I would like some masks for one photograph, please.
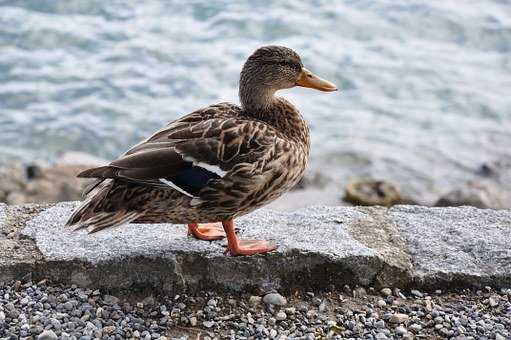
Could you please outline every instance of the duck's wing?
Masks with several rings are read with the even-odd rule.
[[[281,143],[286,142],[277,136],[276,131],[268,125],[258,121],[243,119],[235,116],[240,107],[230,104],[218,104],[190,114],[172,123],[149,138],[131,149],[123,156],[115,160],[108,165],[84,171],[77,176],[102,179],[118,179],[143,185],[163,187],[169,186],[190,197],[198,197],[200,190],[207,186],[211,180],[220,180],[241,163],[245,164],[252,164],[268,157],[277,142]]]

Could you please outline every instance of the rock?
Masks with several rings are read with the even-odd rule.
[[[259,296],[250,296],[249,300],[249,304],[254,307],[260,305],[262,298]]]
[[[104,295],[103,297],[103,301],[105,304],[112,305],[117,304],[119,303],[119,299],[117,297],[110,295]]]
[[[153,296],[151,295],[146,297],[141,302],[144,307],[152,308],[155,304],[155,300]],[[183,307],[179,307],[182,309],[186,308],[185,307],[184,305]]]
[[[78,200],[82,198],[82,191],[92,180],[77,179],[75,175],[91,166],[85,165],[65,165],[43,166],[36,164],[30,164],[25,167],[21,165],[0,169],[0,189],[2,200],[12,205],[26,203],[40,203]]]
[[[408,327],[408,328],[415,332],[416,333],[420,332],[422,330],[422,326],[416,323],[413,324]]]
[[[504,210],[482,210],[468,207],[458,208],[429,208],[417,206],[396,206],[389,209],[377,207],[314,207],[290,213],[261,209],[237,220],[245,239],[265,238],[276,242],[280,248],[266,256],[235,257],[225,256],[222,242],[197,242],[187,238],[182,225],[160,224],[131,224],[106,232],[89,235],[84,231],[73,232],[63,225],[77,203],[60,203],[48,206],[24,206],[12,207],[0,204],[0,225],[16,225],[18,236],[14,239],[0,239],[0,280],[4,282],[18,278],[34,271],[36,263],[38,279],[45,276],[49,281],[74,284],[84,281],[88,287],[100,288],[101,292],[143,286],[157,293],[177,294],[185,291],[192,293],[210,286],[221,292],[267,291],[271,289],[282,291],[328,289],[333,283],[341,292],[344,286],[414,287],[424,292],[447,286],[465,287],[470,286],[483,287],[489,285],[500,288],[511,279],[511,267],[504,265],[511,256],[511,212]],[[89,297],[102,302],[102,293],[90,292]],[[179,275],[168,275],[178,270]]]
[[[353,290],[353,297],[357,298],[364,297],[367,295],[366,289],[362,287],[358,287]]]
[[[423,296],[423,294],[418,290],[411,290],[411,294],[415,296],[415,297],[422,298]]]
[[[435,204],[435,206],[443,207],[450,206],[472,206],[480,208],[490,208],[497,209],[508,208],[511,206],[504,204],[504,199],[505,195],[496,185],[489,182],[475,181],[467,181],[463,186],[452,190],[440,198]]]
[[[385,328],[386,324],[385,326],[385,322],[386,321],[380,320],[375,323],[375,327],[379,329],[384,328]]]
[[[392,295],[392,290],[389,288],[382,288],[384,289],[380,289],[382,290],[380,291],[383,296],[386,297]]]
[[[286,319],[287,317],[286,313],[282,311],[280,311],[275,315],[275,319],[278,321],[282,321]]]
[[[197,319],[194,315],[193,317],[190,317],[189,321],[191,326],[194,327],[197,325]]]
[[[380,300],[377,301],[377,305],[382,308],[386,306],[386,302],[385,301],[380,299]]]
[[[55,330],[59,331],[60,329],[61,331],[62,326],[60,321],[54,318],[50,318],[50,322]]]
[[[408,333],[406,328],[401,326],[399,326],[395,328],[396,335],[397,334],[403,336],[407,334]]]
[[[499,305],[498,298],[497,298],[493,296],[488,299],[490,300],[488,300],[491,307],[495,307]]]
[[[263,299],[263,302],[270,305],[283,306],[287,304],[287,302],[286,298],[281,295],[277,293],[269,293],[271,294],[266,294]]]
[[[207,328],[210,328],[214,326],[215,322],[213,321],[203,321],[203,326]]]
[[[394,314],[389,318],[389,322],[395,324],[404,323],[408,321],[410,317],[407,314],[397,313],[395,314]]]
[[[400,203],[402,200],[399,190],[397,186],[383,181],[365,180],[355,181],[348,183],[345,192],[344,201],[357,205],[363,205],[370,206],[374,205],[387,206],[391,206]]]
[[[51,330],[44,330],[37,338],[37,340],[58,340],[58,338],[56,334]]]
[[[287,314],[294,315],[296,312],[296,308],[294,307],[289,307],[285,309],[285,313]]]

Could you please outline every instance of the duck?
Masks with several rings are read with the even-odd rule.
[[[305,68],[299,55],[293,50],[284,46],[269,45],[258,48],[248,57],[241,70],[239,84],[240,105],[224,102],[202,108],[173,121],[130,149],[124,154],[107,165],[88,169],[78,174],[79,178],[93,178],[93,183],[84,191],[84,199],[65,223],[76,230],[85,229],[92,233],[130,223],[167,223],[188,225],[188,234],[199,240],[211,241],[227,238],[227,251],[234,256],[263,254],[275,250],[277,245],[267,240],[245,240],[238,238],[234,220],[271,202],[293,187],[302,177],[307,166],[310,150],[310,129],[297,108],[286,99],[276,96],[277,91],[298,86],[328,92],[336,91],[337,87],[331,82],[321,78]]]

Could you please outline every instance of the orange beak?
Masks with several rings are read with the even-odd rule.
[[[296,83],[296,86],[299,86],[311,88],[327,92],[336,91],[337,89],[336,85],[326,80],[321,78],[313,73],[307,69],[303,67],[299,77]]]

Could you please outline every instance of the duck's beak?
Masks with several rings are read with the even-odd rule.
[[[296,83],[297,86],[307,87],[327,92],[336,91],[337,89],[336,85],[326,80],[321,78],[313,73],[307,69],[303,67],[301,71],[300,75]]]

